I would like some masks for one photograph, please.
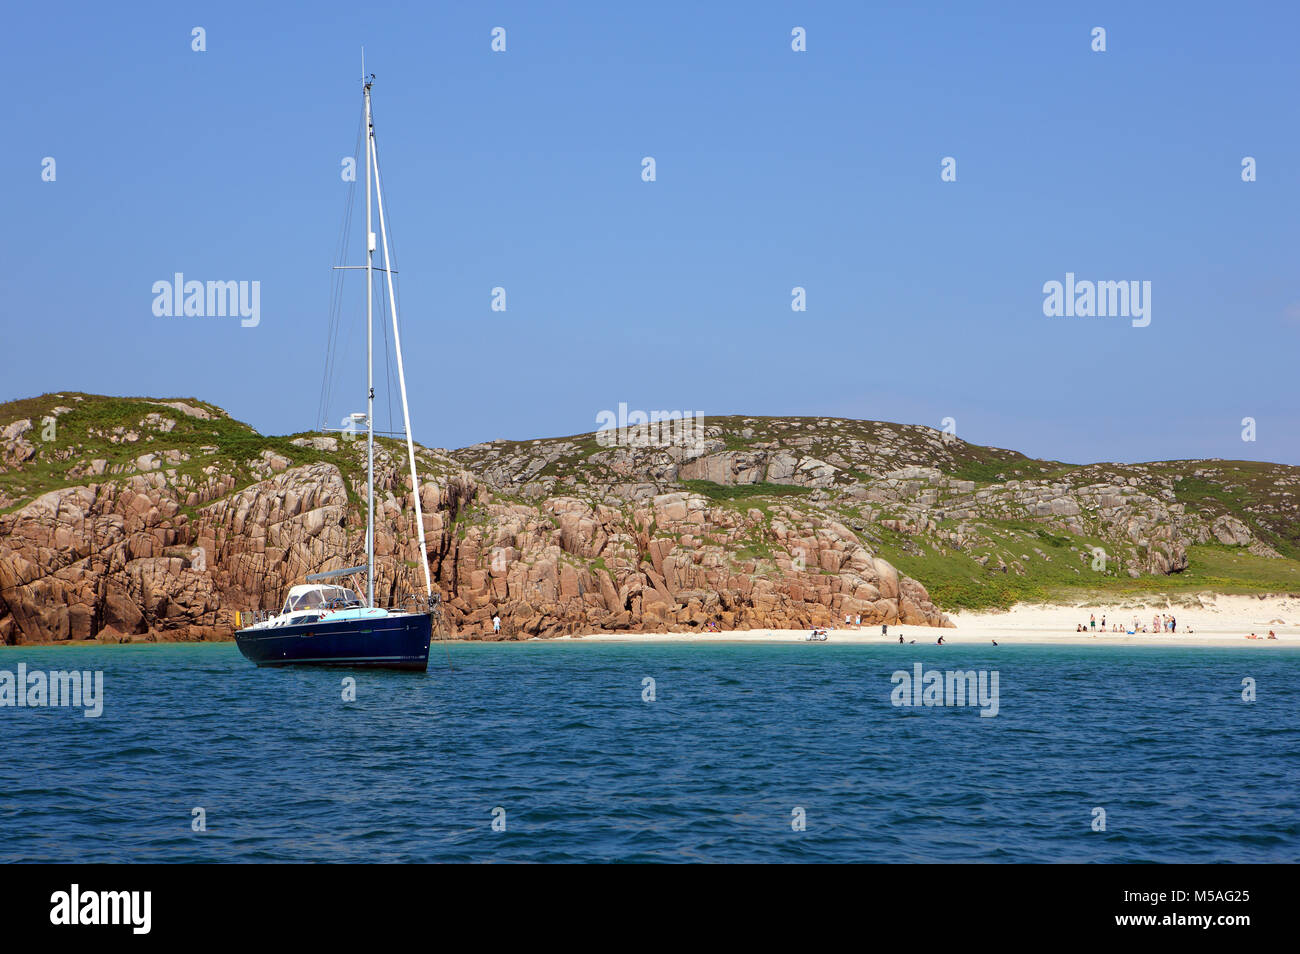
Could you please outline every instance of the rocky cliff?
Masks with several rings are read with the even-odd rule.
[[[376,501],[377,599],[390,605],[423,588],[419,559],[426,558],[443,600],[442,634],[486,639],[499,612],[507,639],[591,632],[807,627],[861,615],[864,624],[948,625],[923,581],[958,605],[996,605],[1050,586],[1104,587],[1195,572],[1194,552],[1217,569],[1222,559],[1254,561],[1227,583],[1251,585],[1251,573],[1272,583],[1295,572],[1297,468],[1223,461],[1073,467],[964,443],[929,428],[832,419],[723,418],[695,432],[636,431],[519,442],[496,441],[454,451],[418,449],[427,552],[419,552],[403,449],[389,441],[378,442]],[[232,635],[235,610],[277,609],[290,585],[309,573],[364,563],[364,442],[323,436],[263,437],[205,401],[110,398],[64,393],[0,405],[0,639],[7,643],[76,639],[221,639]]]

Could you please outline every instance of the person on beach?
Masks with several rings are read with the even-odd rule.
[[[1090,614],[1090,618],[1089,625],[1091,629],[1095,632],[1096,626],[1096,618],[1095,614]]]
[[[1274,631],[1270,630],[1268,634],[1267,638],[1271,640],[1276,640],[1277,638]]]
[[[1171,633],[1176,633],[1176,618],[1171,615],[1170,620],[1170,629]]]
[[[882,624],[882,636],[887,636],[887,624]],[[900,639],[901,641],[901,636]]]
[[[860,614],[855,616],[855,628],[860,628],[861,624],[861,618]]]
[[[900,633],[899,638],[899,644],[904,644],[904,638]]]
[[[1101,620],[1101,629],[1105,632],[1106,622],[1106,618],[1103,613]]]
[[[499,615],[494,615],[493,620],[493,627],[494,635],[499,635],[501,627],[501,621]]]

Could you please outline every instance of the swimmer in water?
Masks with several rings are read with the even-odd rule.
[[[996,640],[992,640],[992,645],[997,646],[998,644]]]
[[[937,641],[937,645],[943,645],[944,643],[944,639],[941,635]]]

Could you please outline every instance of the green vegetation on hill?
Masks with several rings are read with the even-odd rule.
[[[329,461],[341,469],[353,497],[353,483],[365,473],[360,441],[351,446],[341,441],[337,453],[294,444],[294,438],[317,435],[265,436],[211,404],[191,398],[152,399],[107,397],[64,391],[0,405],[0,428],[25,418],[33,423],[22,439],[35,448],[34,458],[0,472],[0,493],[12,501],[0,511],[8,512],[53,489],[112,479],[140,471],[135,462],[143,455],[155,455],[158,469],[179,480],[187,476],[199,484],[208,477],[204,470],[215,466],[221,476],[233,476],[236,491],[260,478],[253,468],[266,451],[288,460],[290,467]],[[377,445],[401,456],[406,452],[401,441],[378,437]],[[210,415],[206,420],[165,404],[176,401]],[[90,463],[102,459],[102,474],[92,474]],[[167,451],[183,459],[167,459]]]
[[[1188,548],[1189,569],[1170,575],[1145,575],[1134,578],[1110,568],[1105,574],[1091,569],[1091,561],[1064,559],[1052,552],[1052,563],[1036,557],[1017,561],[1022,573],[1010,568],[1012,547],[1001,551],[1009,569],[999,570],[995,561],[984,567],[961,551],[940,552],[927,546],[923,555],[899,544],[899,535],[885,532],[887,539],[879,552],[903,572],[923,582],[934,602],[948,610],[1006,609],[1017,603],[1119,600],[1163,595],[1173,597],[1206,591],[1228,594],[1300,593],[1300,561],[1257,556],[1241,549],[1214,544],[1194,545]]]
[[[1264,541],[1286,556],[1300,560],[1300,522],[1286,517],[1297,505],[1295,492],[1278,483],[1279,465],[1250,461],[1215,461],[1166,462],[1156,466],[1172,476],[1175,495],[1188,509],[1235,516],[1250,525]]]
[[[730,485],[723,485],[704,480],[686,480],[679,483],[684,489],[701,495],[714,502],[735,501],[744,501],[760,497],[772,497],[803,496],[812,492],[811,488],[794,485],[765,483]]]
[[[926,586],[935,602],[947,609],[1006,607],[1018,601],[1173,594],[1209,590],[1231,593],[1300,592],[1300,469],[1267,463],[1217,460],[1075,465],[1029,458],[1014,451],[969,444],[923,426],[829,418],[706,417],[707,450],[685,454],[601,444],[592,433],[545,439],[489,442],[449,452],[427,452],[421,469],[435,479],[464,468],[474,475],[484,493],[452,518],[457,536],[488,520],[485,506],[542,506],[547,497],[570,496],[622,510],[644,506],[647,494],[686,490],[737,512],[760,510],[767,523],[746,526],[727,557],[734,563],[755,563],[755,574],[776,573],[781,544],[771,535],[771,516],[780,509],[807,534],[831,520],[850,528],[862,544]],[[120,398],[65,392],[0,404],[0,431],[26,418],[32,427],[6,443],[0,472],[0,513],[13,511],[50,490],[129,477],[149,469],[183,488],[226,477],[236,491],[268,475],[267,451],[294,467],[326,461],[340,468],[353,501],[364,476],[364,443],[339,441],[336,451],[293,442],[314,434],[266,437],[210,403],[191,398]],[[668,478],[683,460],[704,453],[730,458],[718,462],[758,482],[736,485]],[[404,462],[403,442],[378,437],[377,445]],[[1097,548],[1108,554],[1104,571],[1092,568]]]

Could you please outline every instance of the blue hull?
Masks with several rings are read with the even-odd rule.
[[[425,613],[378,618],[310,623],[263,629],[247,629],[236,632],[235,638],[241,653],[256,665],[269,667],[294,665],[426,670],[433,618]]]

